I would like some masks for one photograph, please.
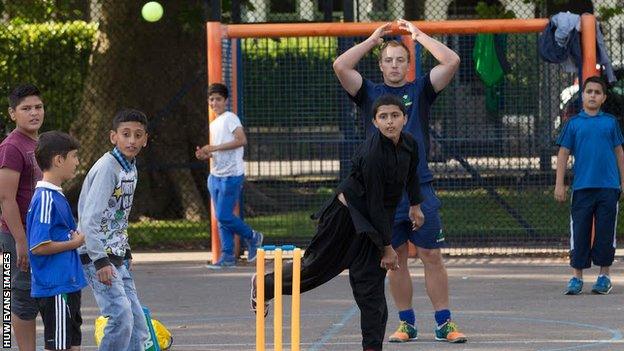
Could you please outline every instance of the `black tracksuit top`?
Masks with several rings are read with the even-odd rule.
[[[380,249],[391,244],[392,225],[396,208],[405,190],[407,194],[410,206],[421,203],[419,179],[417,172],[419,159],[417,143],[408,133],[402,132],[397,146],[378,130],[364,141],[357,149],[352,157],[352,168],[350,174],[337,188],[337,193],[343,193],[346,199],[356,231],[361,234],[366,233]]]

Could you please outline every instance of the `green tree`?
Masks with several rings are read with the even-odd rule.
[[[76,199],[84,173],[99,157],[111,147],[108,137],[111,118],[120,107],[134,107],[146,112],[151,121],[151,142],[139,159],[139,163],[149,170],[142,173],[133,213],[156,217],[181,217],[194,220],[206,219],[207,213],[200,190],[205,186],[205,181],[195,176],[187,165],[194,161],[193,150],[195,146],[206,142],[206,76],[202,73],[205,69],[205,27],[206,1],[198,0],[161,2],[166,13],[160,21],[153,23],[144,22],[140,14],[144,0],[31,0],[27,1],[0,0],[0,12],[6,23],[15,26],[30,23],[61,23],[74,19],[87,19],[96,24],[95,44],[88,60],[88,68],[82,71],[81,90],[74,101],[62,101],[72,104],[75,110],[71,124],[70,130],[81,142],[81,175],[71,184],[67,193],[70,198]],[[69,66],[65,72],[61,67],[48,64],[36,60],[37,68],[55,69],[52,73],[61,76],[71,70]],[[40,87],[50,93],[61,90],[62,81],[57,79],[56,83]],[[51,56],[44,46],[38,57]],[[23,50],[18,48],[17,56],[35,51]],[[17,81],[32,80],[31,76],[22,76]],[[49,112],[58,106],[49,105]],[[61,36],[59,40],[72,40]],[[47,74],[42,70],[40,76]]]
[[[89,1],[85,0],[0,0],[0,13],[4,19],[10,19],[13,21],[19,21],[27,23],[39,23],[52,21],[61,22],[76,20],[80,19],[84,20],[88,20],[89,10]]]
[[[207,107],[205,93],[206,79],[204,74],[197,80],[205,66],[205,33],[203,25],[204,1],[172,1],[164,3],[164,16],[160,21],[152,23],[141,20],[140,13],[144,0],[109,0],[103,5],[97,19],[100,24],[98,39],[91,58],[91,67],[84,87],[80,112],[71,129],[85,147],[81,152],[82,165],[89,167],[111,146],[108,137],[112,117],[121,107],[133,107],[146,112],[150,120],[150,142],[138,160],[150,170],[141,174],[141,191],[136,192],[136,212],[153,217],[161,217],[174,211],[184,218],[192,220],[206,219],[207,212],[198,187],[204,187],[204,181],[196,182],[189,167],[175,166],[194,162],[193,153],[195,145],[205,144]],[[189,87],[185,94],[179,95],[184,86]]]

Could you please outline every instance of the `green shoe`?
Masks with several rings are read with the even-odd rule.
[[[413,326],[404,321],[401,321],[399,326],[397,330],[389,337],[389,342],[398,343],[402,343],[417,340],[417,329]]]
[[[457,325],[449,320],[441,326],[437,327],[435,331],[435,339],[438,341],[444,341],[452,343],[463,343],[467,341],[466,336],[458,330]]]

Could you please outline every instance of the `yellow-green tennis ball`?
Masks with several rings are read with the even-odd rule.
[[[142,16],[146,21],[150,22],[154,22],[159,21],[163,14],[163,9],[162,5],[155,1],[145,3],[141,11]]]

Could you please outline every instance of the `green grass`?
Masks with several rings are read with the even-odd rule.
[[[168,247],[172,245],[182,248],[188,248],[206,246],[209,238],[208,234],[209,226],[209,222],[193,222],[185,220],[154,220],[150,221],[136,222],[130,224],[128,231],[130,243],[133,249],[142,248]]]
[[[448,239],[459,238],[468,236],[481,238],[485,240],[510,238],[523,241],[527,234],[524,228],[484,190],[471,190],[469,191],[439,191],[438,195],[443,204],[441,214],[444,230]],[[546,239],[564,238],[568,235],[569,217],[569,204],[560,204],[554,201],[552,191],[527,190],[523,191],[512,191],[504,189],[497,189],[498,194],[526,220],[535,231],[539,238]],[[133,248],[196,248],[209,246],[209,222],[193,222],[182,220],[157,220],[131,223],[129,231],[130,239]],[[312,237],[315,232],[315,222],[308,217],[316,208],[308,210],[302,210],[270,215],[247,217],[246,221],[255,229],[265,233],[267,240],[287,240],[291,238],[303,239]],[[624,221],[619,221],[617,233],[624,233]]]
[[[490,234],[515,236],[526,233],[523,227],[501,206],[484,190],[441,192],[437,193],[443,204],[441,215],[446,234],[450,237],[467,233],[476,233],[481,232]],[[501,189],[497,189],[498,194],[514,209],[518,212],[523,219],[540,235],[559,235],[566,232],[569,221],[569,204],[560,204],[554,201],[552,192],[547,192],[534,190],[515,192]]]
[[[312,237],[315,232],[315,222],[310,219],[310,215],[315,211],[312,209],[308,211],[298,211],[275,215],[254,217],[245,219],[248,224],[253,228],[263,233],[270,237],[277,238],[302,237]]]
[[[131,223],[128,231],[132,248],[176,247],[181,248],[195,248],[203,246],[208,247],[210,226],[209,222],[193,222],[185,220],[156,220]],[[273,215],[245,218],[246,222],[253,228],[264,233],[268,238],[279,239],[287,239],[292,237],[303,238],[312,237],[315,229],[315,223],[309,218],[313,210],[308,211],[299,211]]]

